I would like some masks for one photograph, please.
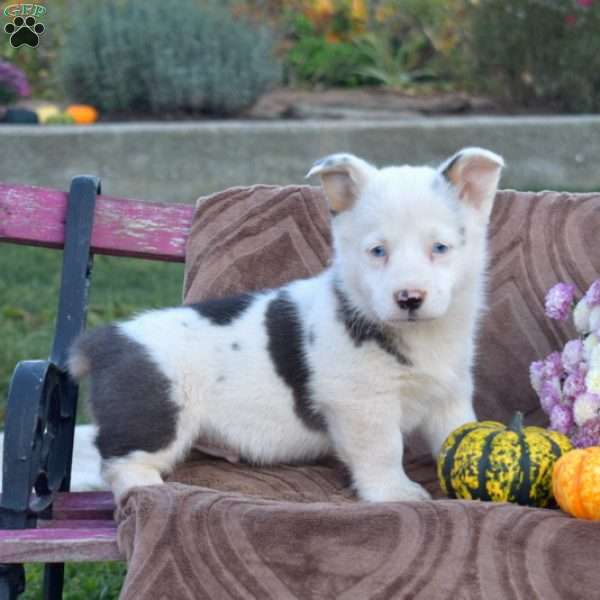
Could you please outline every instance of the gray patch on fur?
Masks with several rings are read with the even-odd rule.
[[[460,240],[460,244],[461,246],[465,246],[466,244],[466,229],[463,225],[459,230]]]
[[[360,347],[363,343],[372,341],[378,345],[382,350],[395,357],[400,364],[407,366],[412,366],[411,361],[403,354],[399,350],[397,346],[397,342],[378,324],[367,319],[356,307],[352,306],[348,298],[341,290],[338,285],[334,284],[334,292],[337,302],[337,315],[339,320],[344,323],[346,330],[356,346]]]
[[[239,351],[240,349],[240,344],[236,342],[235,342],[231,344],[231,349],[235,351]]]
[[[124,456],[136,450],[156,452],[169,446],[175,439],[179,407],[171,400],[171,383],[149,354],[145,347],[127,336],[113,324],[84,333],[75,343],[71,354],[83,356],[90,362],[90,407],[98,429],[96,444],[103,459]]]
[[[195,310],[202,316],[208,319],[215,325],[228,325],[241,316],[247,310],[256,297],[248,292],[223,298],[206,300],[201,302],[190,304],[189,307]]]
[[[268,305],[265,317],[265,322],[268,338],[268,350],[276,372],[291,389],[294,401],[294,408],[297,416],[310,430],[326,431],[326,423],[324,417],[315,410],[310,385],[311,372],[306,358],[305,345],[305,336],[301,320],[296,305],[287,292],[282,291]]]

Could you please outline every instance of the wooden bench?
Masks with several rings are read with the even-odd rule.
[[[116,526],[113,519],[114,504],[110,492],[69,492],[71,465],[78,390],[65,371],[68,347],[85,326],[88,293],[94,254],[135,257],[154,260],[184,262],[185,244],[194,211],[191,205],[153,203],[101,196],[99,179],[89,176],[73,178],[69,193],[30,186],[0,184],[0,242],[64,249],[61,286],[54,340],[48,360],[21,361],[16,367],[10,385],[6,410],[2,494],[0,501],[0,600],[13,600],[25,589],[23,563],[44,563],[44,598],[55,599],[62,597],[65,561],[99,561],[122,560],[116,542]]]

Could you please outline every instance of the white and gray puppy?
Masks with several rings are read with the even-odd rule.
[[[409,479],[403,470],[403,434],[420,427],[435,455],[451,430],[475,417],[472,406],[472,371],[476,325],[484,302],[487,226],[503,162],[497,154],[478,148],[465,148],[437,168],[404,166],[378,169],[352,154],[335,154],[315,163],[308,175],[319,174],[332,211],[334,254],[332,266],[313,278],[295,281],[278,289],[143,313],[130,320],[85,333],[72,348],[69,371],[76,378],[91,377],[90,404],[98,430],[97,443],[102,459],[102,472],[117,498],[133,486],[162,483],[162,474],[169,473],[199,439],[230,448],[251,464],[309,461],[333,450],[348,467],[360,499],[371,501],[419,500],[429,497],[424,488]]]

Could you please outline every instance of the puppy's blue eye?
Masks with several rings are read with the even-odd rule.
[[[386,253],[385,249],[383,245],[379,245],[370,249],[369,251],[372,256],[379,258],[385,257]]]
[[[448,245],[441,243],[435,243],[433,246],[432,250],[434,254],[443,254],[447,253],[450,249]]]

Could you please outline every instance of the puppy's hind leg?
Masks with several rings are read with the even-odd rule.
[[[147,453],[137,451],[128,456],[103,460],[101,469],[103,478],[112,490],[117,503],[127,491],[134,487],[140,486],[155,485],[163,483],[161,472],[162,470],[152,456]]]

